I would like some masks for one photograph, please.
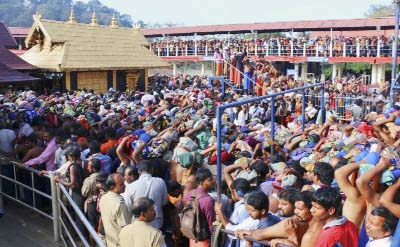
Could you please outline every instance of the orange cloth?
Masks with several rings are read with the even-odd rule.
[[[231,82],[235,81],[235,78],[236,70],[233,64],[230,66],[229,78]]]
[[[238,87],[242,86],[242,74],[237,70],[235,73],[235,85]]]
[[[100,146],[100,150],[102,154],[106,154],[109,149],[115,147],[117,145],[117,141],[115,140],[109,140],[105,143],[104,143]]]
[[[256,79],[256,93],[258,96],[262,96],[263,94],[263,82],[261,77],[259,75]]]
[[[175,197],[168,195],[168,199],[170,203],[171,202],[176,208],[178,206],[181,201],[182,197],[182,195],[179,195],[179,197]]]
[[[216,63],[216,76],[221,76],[223,73],[223,64],[221,63]]]

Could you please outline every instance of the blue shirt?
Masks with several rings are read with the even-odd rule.
[[[257,229],[261,229],[264,228],[269,227],[279,222],[280,221],[279,217],[276,216],[269,213],[267,217],[259,221],[259,224],[257,225]],[[254,242],[253,242],[252,246],[255,247],[263,247],[264,245]]]

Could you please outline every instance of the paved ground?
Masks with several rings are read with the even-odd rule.
[[[53,238],[52,221],[14,202],[8,202],[5,207],[5,215],[0,220],[0,247],[62,247],[63,243],[54,243]]]

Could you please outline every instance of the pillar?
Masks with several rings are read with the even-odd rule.
[[[149,79],[148,81],[149,74],[149,70],[150,69],[146,68],[144,70],[144,82],[146,92],[149,86]]]
[[[294,75],[294,80],[298,80],[299,65],[300,64],[296,63],[294,65],[295,74]]]
[[[301,76],[301,78],[305,83],[307,80],[308,64],[307,62],[303,62],[305,63],[302,63]]]
[[[177,72],[176,69],[177,71],[177,67],[176,63],[172,63],[173,67],[172,75],[175,76],[176,76]]]
[[[184,63],[184,74],[187,74],[188,72],[188,63],[186,60]]]
[[[376,82],[380,85],[382,85],[384,83],[385,79],[385,64],[380,64],[378,65],[377,66],[377,75]]]
[[[338,75],[338,78],[341,78],[343,76],[344,64],[345,63],[339,63],[338,66],[338,73],[337,71]]]
[[[115,70],[113,70],[113,72],[112,79],[113,77],[112,82],[113,87],[116,91],[117,85],[117,71]]]
[[[377,84],[378,82],[378,65],[374,64],[372,64],[371,75],[371,84]]]
[[[332,80],[335,80],[337,77],[338,68],[337,67],[337,63],[333,63],[332,78]]]
[[[65,87],[67,90],[71,90],[71,76],[70,72],[71,73],[70,71],[66,71],[65,73],[66,77],[66,83]]]
[[[201,75],[204,76],[205,74],[205,64],[203,63],[201,63]]]

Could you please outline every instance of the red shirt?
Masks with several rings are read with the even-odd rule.
[[[319,234],[317,238],[317,242],[315,243],[315,247],[330,247],[335,246],[336,243],[341,243],[337,246],[350,247],[354,247],[358,246],[358,237],[359,239],[358,231],[355,225],[344,217],[342,217],[334,221],[329,222],[324,226],[322,231]]]
[[[100,147],[101,153],[103,154],[107,154],[108,149],[112,148],[118,144],[116,140],[109,140],[105,143],[103,143]]]

